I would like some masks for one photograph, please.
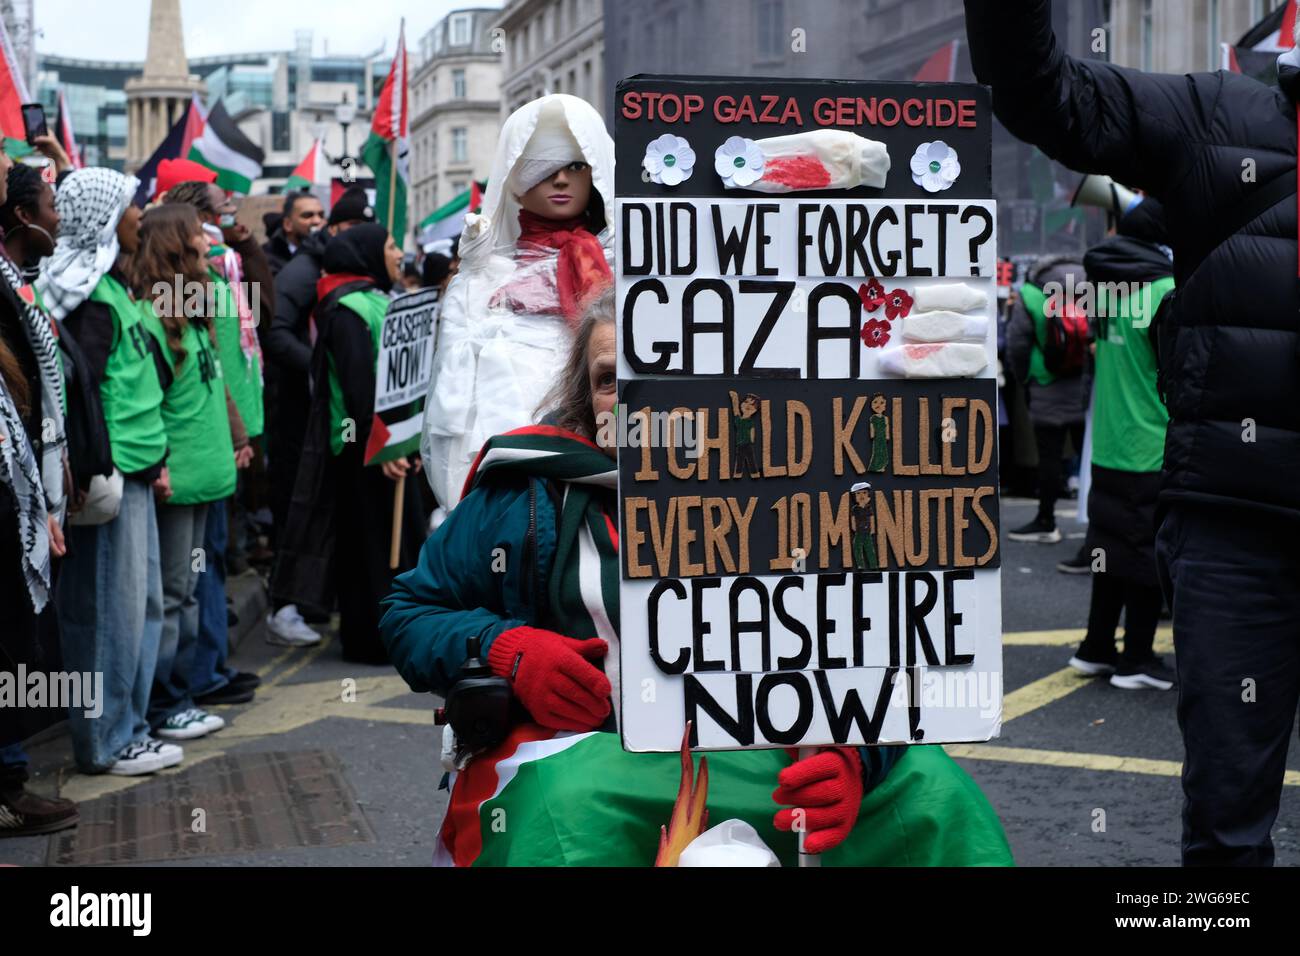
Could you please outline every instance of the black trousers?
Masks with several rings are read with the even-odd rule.
[[[1092,589],[1087,631],[1085,642],[1102,659],[1115,655],[1115,637],[1121,611],[1125,612],[1124,660],[1137,664],[1152,657],[1154,637],[1162,604],[1162,595],[1159,587],[1150,586],[1106,572],[1094,572],[1091,577]]]
[[[407,475],[403,509],[403,528],[399,567],[395,571],[389,568],[395,484],[376,465],[362,466],[363,445],[355,442],[334,460],[338,478],[334,569],[337,603],[340,617],[339,634],[344,660],[357,663],[386,664],[389,658],[379,634],[380,603],[391,590],[393,576],[414,568],[427,533],[427,519],[416,483],[425,479],[413,470]]]
[[[1288,747],[1300,700],[1300,552],[1295,545],[1295,528],[1276,516],[1248,509],[1175,503],[1164,517],[1156,539],[1157,562],[1165,592],[1171,601],[1178,676],[1178,718],[1185,749],[1182,779],[1184,794],[1182,856],[1184,865],[1273,865],[1274,853],[1270,832],[1277,816]]]
[[[1063,482],[1063,466],[1062,457],[1066,435],[1070,437],[1074,450],[1082,450],[1084,430],[1083,422],[1067,425],[1054,425],[1034,424],[1038,457],[1039,505],[1038,518],[1055,524],[1054,511],[1056,501]]]

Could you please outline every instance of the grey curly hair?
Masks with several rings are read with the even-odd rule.
[[[597,431],[587,359],[587,352],[593,332],[601,324],[614,322],[616,308],[614,288],[611,283],[588,304],[579,323],[569,355],[552,388],[537,409],[545,421],[594,441]]]

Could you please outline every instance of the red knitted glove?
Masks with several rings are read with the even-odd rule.
[[[608,643],[600,639],[577,640],[545,629],[521,626],[502,632],[488,650],[488,663],[494,673],[508,680],[517,696],[537,723],[553,729],[587,731],[602,725],[610,713],[611,681],[589,661],[602,659],[608,652]]]
[[[804,849],[810,853],[821,853],[836,847],[846,839],[856,822],[864,792],[861,759],[855,747],[823,748],[814,755],[798,761],[783,769],[778,776],[778,787],[772,795],[775,802],[803,809]],[[796,820],[794,809],[782,809],[775,815],[774,824],[777,830],[792,831]]]

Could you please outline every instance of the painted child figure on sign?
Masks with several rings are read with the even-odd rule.
[[[749,477],[763,477],[755,455],[756,420],[760,399],[753,393],[746,394],[743,399],[733,390],[729,391],[733,413],[733,433],[735,438],[733,478],[740,476],[742,466]]]
[[[881,392],[872,397],[870,405],[872,413],[868,425],[871,448],[867,471],[875,473],[885,473],[890,455],[891,426],[886,414],[887,400]]]
[[[872,486],[865,482],[858,482],[852,486],[851,491],[854,501],[850,508],[851,542],[854,567],[858,570],[879,570],[875,535],[876,531],[876,521],[872,499]]]

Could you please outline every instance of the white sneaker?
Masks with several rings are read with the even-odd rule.
[[[223,719],[197,708],[193,708],[171,715],[155,732],[156,736],[167,739],[192,739],[204,736],[225,726]]]
[[[161,755],[149,749],[145,743],[131,743],[119,753],[116,761],[108,768],[108,773],[118,775],[144,775],[163,769],[166,765]]]
[[[166,768],[178,765],[182,762],[184,754],[183,750],[180,746],[152,738],[148,738],[145,745],[150,751],[159,755],[164,761],[163,767]]]
[[[321,636],[304,622],[295,604],[288,604],[273,614],[268,613],[266,620],[268,631],[266,637],[267,642],[274,645],[296,647],[313,645],[320,642]]]

